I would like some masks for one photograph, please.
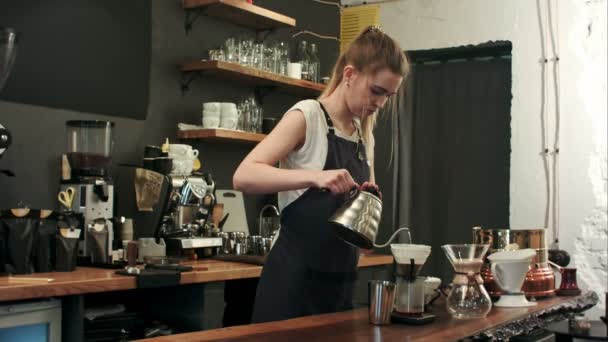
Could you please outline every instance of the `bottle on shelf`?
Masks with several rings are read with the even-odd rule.
[[[287,75],[287,67],[290,61],[289,56],[289,49],[286,43],[284,42],[280,42],[277,44],[278,64],[278,73],[283,75]]]
[[[295,61],[301,64],[301,79],[306,80],[310,80],[309,68],[309,64],[310,60],[308,53],[307,42],[303,40],[299,42],[297,49]]]
[[[310,59],[309,61],[308,70],[310,78],[311,81],[319,83],[320,79],[320,61],[318,56],[318,52],[317,45],[313,43],[313,44],[310,45],[310,51],[309,55]]]

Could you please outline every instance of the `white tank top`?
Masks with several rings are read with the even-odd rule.
[[[305,141],[303,145],[300,149],[291,151],[284,159],[280,161],[280,168],[285,169],[297,169],[320,170],[324,168],[328,150],[328,143],[327,136],[328,128],[322,108],[317,100],[310,99],[301,101],[295,104],[289,111],[298,110],[303,113],[306,124],[306,132]],[[305,192],[307,188],[302,189],[279,192],[278,197],[279,208],[281,211]],[[343,133],[335,128],[335,134],[339,137],[358,143],[359,137],[356,130],[350,136]],[[355,124],[359,130],[361,130],[359,121],[355,119]]]

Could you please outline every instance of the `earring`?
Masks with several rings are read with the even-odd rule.
[[[346,82],[346,86],[349,87],[350,87],[350,80],[347,80]]]

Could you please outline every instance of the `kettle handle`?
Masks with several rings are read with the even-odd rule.
[[[374,247],[377,248],[382,248],[387,246],[392,242],[399,232],[404,231],[402,230],[407,230],[410,242],[411,244],[411,237],[409,228],[405,227],[401,227],[403,228],[400,228],[394,232],[385,244],[375,244],[374,242]]]

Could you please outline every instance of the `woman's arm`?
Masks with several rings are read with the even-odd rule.
[[[286,157],[288,153],[304,144],[306,137],[306,123],[303,112],[296,110],[287,112],[269,135],[253,149],[237,168],[233,178],[233,185],[236,190],[251,193],[268,193],[306,188],[315,186],[321,188],[327,188],[336,193],[346,192],[356,184],[347,170],[293,170],[281,169],[274,166],[280,160]]]

